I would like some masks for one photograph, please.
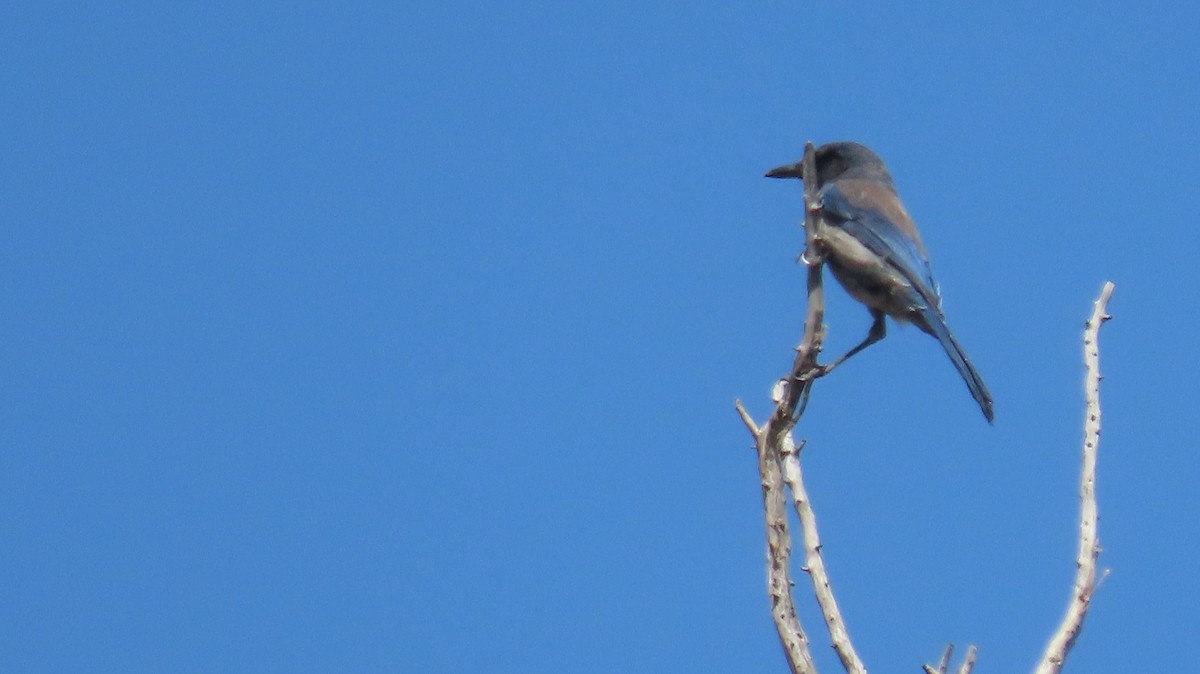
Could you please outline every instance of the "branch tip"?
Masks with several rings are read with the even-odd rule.
[[[1082,464],[1079,487],[1080,504],[1078,548],[1076,560],[1076,573],[1065,615],[1046,647],[1035,674],[1059,674],[1081,631],[1092,598],[1098,587],[1096,564],[1101,550],[1098,535],[1098,511],[1095,489],[1097,457],[1101,427],[1099,342],[1099,328],[1108,319],[1107,304],[1115,288],[1114,284],[1110,281],[1105,283],[1094,304],[1092,314],[1084,329],[1085,395],[1084,438],[1082,445]]]

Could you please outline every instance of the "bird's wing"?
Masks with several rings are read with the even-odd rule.
[[[930,307],[939,308],[940,302],[937,284],[932,275],[930,264],[921,244],[893,220],[898,216],[889,217],[884,210],[895,210],[899,207],[894,195],[874,193],[888,189],[880,186],[877,190],[854,190],[849,193],[835,182],[826,185],[822,190],[822,210],[827,224],[844,230],[902,274]],[[904,225],[916,232],[906,214],[900,210]]]

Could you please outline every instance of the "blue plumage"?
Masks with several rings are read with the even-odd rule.
[[[942,311],[939,290],[920,236],[897,194],[890,174],[880,158],[868,148],[858,143],[843,142],[824,145],[816,150],[817,183],[821,200],[821,215],[824,225],[822,242],[831,271],[848,292],[871,311],[874,322],[865,340],[830,365],[830,369],[886,336],[885,314],[898,321],[912,323],[937,339],[964,380],[988,421],[993,421],[993,401],[982,379],[949,329]],[[772,169],[767,177],[804,178],[801,162]]]

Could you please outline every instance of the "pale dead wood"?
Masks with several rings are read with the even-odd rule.
[[[783,440],[782,454],[784,470],[784,479],[792,495],[794,507],[801,525],[805,552],[805,569],[809,574],[817,601],[826,624],[835,651],[848,674],[866,674],[866,668],[854,648],[833,592],[821,550],[821,544],[815,516],[804,482],[798,455],[799,450],[789,433]]]
[[[1057,674],[1061,671],[1068,654],[1082,630],[1084,620],[1096,587],[1096,569],[1100,548],[1098,537],[1098,512],[1095,489],[1096,468],[1101,422],[1099,387],[1101,381],[1098,339],[1100,326],[1112,317],[1107,312],[1107,304],[1114,290],[1113,282],[1106,282],[1094,304],[1093,311],[1085,326],[1084,334],[1085,388],[1085,413],[1080,490],[1081,505],[1079,542],[1076,563],[1077,569],[1067,609],[1059,628],[1052,636],[1034,674]]]

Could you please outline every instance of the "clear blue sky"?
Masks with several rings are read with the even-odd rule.
[[[804,140],[860,139],[886,158],[932,255],[950,323],[995,394],[997,422],[989,428],[935,341],[903,328],[819,385],[800,431],[831,572],[853,636],[873,672],[914,671],[950,641],[980,645],[979,674],[1028,671],[1061,615],[1073,572],[1082,399],[1081,326],[1104,279],[1118,284],[1103,340],[1105,423],[1100,459],[1102,565],[1111,569],[1068,667],[1071,672],[1174,671],[1197,658],[1197,439],[1196,273],[1200,87],[1195,5],[1027,2],[911,4],[769,2],[765,3],[141,3],[7,3],[0,11],[0,409],[0,669],[10,671],[784,672],[767,608],[760,492],[749,437],[731,407],[737,396],[761,419],[772,382],[788,368],[804,315],[800,184],[762,179],[764,169],[799,158]],[[827,313],[831,352],[855,343],[870,317],[836,289]],[[805,616],[823,672],[838,670],[804,591]]]

